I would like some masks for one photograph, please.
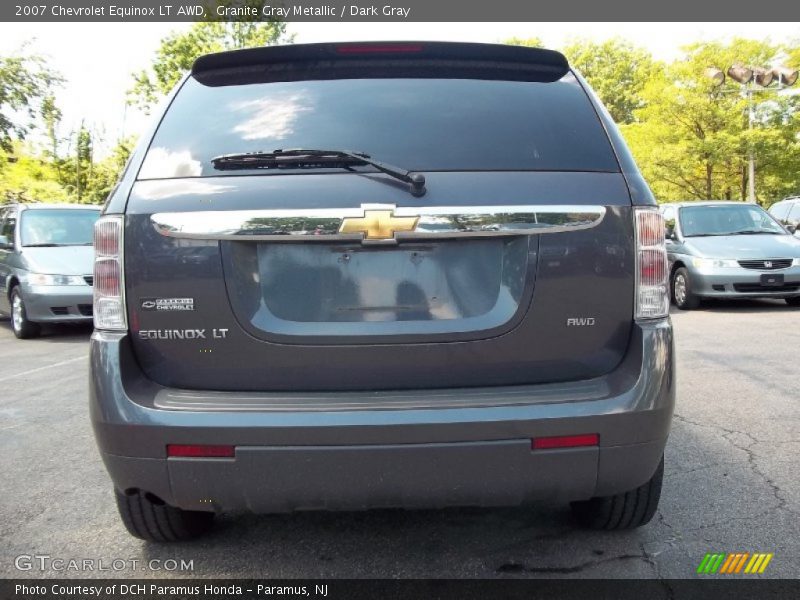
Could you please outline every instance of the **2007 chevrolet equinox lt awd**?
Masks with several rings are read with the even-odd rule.
[[[652,518],[660,496],[665,446],[674,406],[674,365],[662,216],[611,118],[586,83],[557,51],[500,45],[396,42],[299,45],[250,49],[202,56],[168,99],[163,114],[135,151],[95,230],[94,315],[96,329],[91,342],[91,417],[103,460],[112,479],[122,520],[131,534],[152,541],[184,540],[207,530],[215,513],[245,509],[261,513],[301,510],[521,505],[544,499],[571,501],[578,522],[593,528],[620,529],[641,526]]]

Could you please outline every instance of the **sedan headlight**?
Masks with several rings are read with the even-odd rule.
[[[702,268],[734,268],[739,267],[738,261],[731,259],[721,259],[699,258],[693,258],[692,262],[695,267]]]
[[[800,266],[800,258],[794,258],[792,264],[792,266]]]
[[[81,285],[87,285],[87,283],[82,276],[74,275],[66,275],[38,274],[35,273],[28,276],[28,281],[31,285],[44,286],[58,286]]]

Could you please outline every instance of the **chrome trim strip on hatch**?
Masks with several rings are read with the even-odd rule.
[[[150,216],[154,227],[162,235],[176,238],[210,240],[245,240],[283,242],[292,241],[355,241],[389,243],[405,240],[544,234],[588,229],[599,224],[605,216],[606,208],[600,205],[527,205],[491,206],[399,207],[392,204],[362,204],[360,208],[223,211],[157,213]]]

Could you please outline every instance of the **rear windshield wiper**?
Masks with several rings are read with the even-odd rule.
[[[341,150],[301,149],[279,149],[271,152],[256,152],[221,155],[211,159],[212,166],[218,170],[253,169],[286,168],[345,168],[358,165],[370,165],[382,172],[408,184],[412,195],[421,196],[425,194],[425,178],[423,174],[410,171],[372,159],[367,153]]]

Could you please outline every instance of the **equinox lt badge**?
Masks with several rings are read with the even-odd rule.
[[[138,333],[140,339],[145,340],[184,340],[207,339],[206,329],[168,329],[164,330],[140,330]],[[229,328],[215,328],[211,330],[211,338],[216,339],[226,339]]]

